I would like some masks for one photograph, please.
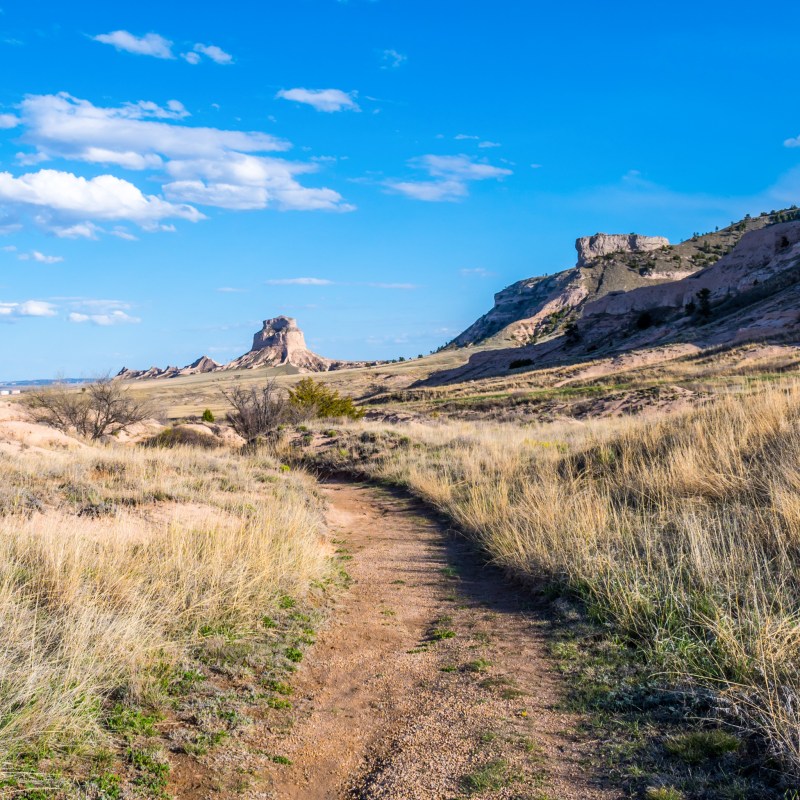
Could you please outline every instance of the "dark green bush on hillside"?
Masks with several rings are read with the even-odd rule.
[[[204,449],[213,449],[221,446],[221,442],[213,435],[203,430],[180,426],[166,428],[156,435],[145,441],[144,445],[148,447],[156,447],[169,448],[181,446],[194,447]]]
[[[354,405],[353,397],[341,396],[339,392],[309,377],[301,380],[294,388],[289,390],[289,403],[300,415],[306,418],[340,418],[359,419],[364,416],[363,410]]]
[[[201,418],[203,422],[212,423],[216,420],[215,419],[213,412],[208,408],[204,410]]]

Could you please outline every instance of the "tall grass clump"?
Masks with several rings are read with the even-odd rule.
[[[444,511],[506,570],[530,582],[555,581],[582,596],[594,614],[612,624],[646,654],[654,669],[668,673],[677,681],[712,689],[721,710],[758,733],[792,772],[800,770],[800,384],[723,396],[693,411],[649,417],[520,428],[487,423],[406,426],[403,438],[375,425],[350,426],[346,438],[336,441],[327,458],[403,484]]]
[[[23,452],[0,463],[0,765],[13,764],[30,752],[74,752],[104,744],[103,717],[111,700],[158,704],[165,676],[185,665],[203,630],[223,626],[247,636],[284,595],[301,596],[327,573],[329,562],[321,511],[310,484],[300,477],[281,474],[270,457],[190,450],[86,448],[77,452]]]

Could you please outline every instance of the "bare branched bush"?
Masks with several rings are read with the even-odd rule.
[[[260,437],[272,438],[276,435],[282,425],[295,421],[295,415],[286,393],[278,387],[273,379],[262,386],[245,388],[240,386],[235,386],[229,390],[223,390],[222,394],[232,407],[227,419],[235,431],[250,444]]]
[[[104,377],[78,390],[61,383],[32,391],[25,396],[25,403],[32,421],[50,426],[68,434],[75,434],[93,441],[122,432],[151,415],[146,402],[135,397],[117,381]]]

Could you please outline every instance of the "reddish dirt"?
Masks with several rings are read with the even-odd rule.
[[[482,567],[467,544],[451,536],[412,500],[360,484],[328,483],[331,528],[354,557],[346,565],[354,581],[296,679],[296,722],[280,749],[294,762],[274,776],[273,797],[318,800],[338,798],[446,798],[466,794],[471,781],[489,766],[495,788],[470,794],[477,798],[608,798],[617,796],[594,783],[586,766],[592,746],[571,734],[579,720],[557,708],[560,695],[559,680],[546,653],[545,622],[494,569]]]
[[[493,568],[484,566],[466,541],[452,535],[420,505],[405,496],[359,484],[333,481],[325,485],[331,530],[351,559],[344,562],[353,584],[340,595],[328,621],[294,678],[293,707],[278,724],[273,712],[255,721],[241,738],[206,758],[200,771],[181,764],[177,798],[234,798],[297,800],[391,799],[396,800],[454,800],[468,796],[477,800],[605,800],[622,796],[602,784],[591,764],[597,745],[575,734],[580,719],[558,708],[562,695],[561,679],[547,653],[548,622],[541,609]],[[247,780],[234,790],[231,775],[247,773]],[[278,752],[292,764],[275,764],[268,755]]]

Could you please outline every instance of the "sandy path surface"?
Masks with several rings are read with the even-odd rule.
[[[614,798],[620,794],[601,787],[587,765],[594,747],[572,735],[578,719],[558,709],[559,679],[546,655],[545,620],[525,600],[524,593],[509,586],[494,569],[482,566],[467,544],[450,535],[417,504],[404,496],[357,484],[333,482],[326,484],[333,533],[353,557],[345,564],[353,580],[294,680],[294,723],[281,735],[280,749],[293,763],[263,772],[251,797],[314,800],[349,798],[443,799],[448,798]]]

